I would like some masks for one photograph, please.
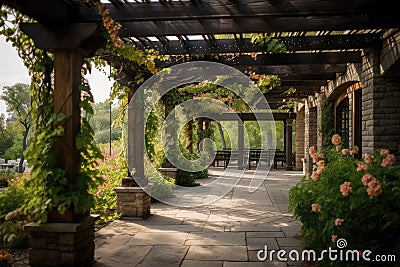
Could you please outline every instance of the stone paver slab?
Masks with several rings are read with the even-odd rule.
[[[294,247],[300,247],[301,245],[301,241],[299,239],[295,238],[277,238],[277,243],[278,241],[279,246]]]
[[[183,245],[188,235],[188,233],[173,232],[158,232],[156,233],[138,233],[129,241],[133,244],[142,245]]]
[[[269,250],[278,250],[279,248],[278,244],[275,238],[247,238],[247,244],[248,250],[257,250],[264,249],[266,245],[268,249]]]
[[[287,266],[286,263],[278,262],[267,262],[269,263],[263,262],[224,262],[224,263],[223,267],[263,267],[267,266],[276,267],[280,267]]]
[[[158,245],[160,246],[154,246],[142,262],[137,267],[152,267],[156,266],[171,267],[179,267],[188,249],[188,246],[164,246]]]
[[[200,260],[208,259],[209,260],[246,261],[248,260],[247,253],[247,246],[191,246],[185,258],[185,259]]]
[[[205,260],[201,261],[197,260],[184,260],[181,266],[182,267],[222,267],[223,265],[223,261],[211,261]]]
[[[107,247],[103,247],[95,250],[95,261],[96,261],[94,266],[111,266],[109,267],[118,266],[135,266],[141,262],[149,252],[152,248],[152,246],[139,246],[127,245],[122,247],[117,248],[113,248],[112,246]],[[97,264],[103,264],[101,265],[95,265]]]
[[[185,245],[206,245],[210,246],[213,245],[226,246],[228,245],[233,246],[237,246],[246,245],[245,233],[222,232],[206,232],[202,233],[190,233],[186,240]]]
[[[281,237],[285,237],[284,233],[282,231],[279,231],[275,232],[246,232],[246,238],[272,238]]]

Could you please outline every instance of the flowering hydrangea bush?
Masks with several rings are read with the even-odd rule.
[[[289,193],[290,203],[289,209],[294,211],[294,216],[302,222],[301,236],[305,247],[321,251],[330,247],[335,248],[337,239],[344,238],[347,242],[347,249],[355,249],[360,251],[369,250],[376,254],[396,254],[396,259],[400,259],[400,167],[395,164],[396,160],[395,156],[385,149],[377,150],[372,153],[366,153],[360,161],[355,155],[359,153],[358,147],[346,148],[341,146],[341,138],[336,133],[332,138],[332,147],[327,149],[322,153],[318,153],[314,147],[310,147],[309,152],[314,164],[312,172],[306,175],[299,184],[292,188]],[[343,262],[331,262],[329,264],[343,266]]]

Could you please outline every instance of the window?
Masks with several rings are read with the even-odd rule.
[[[336,110],[336,133],[337,133],[341,136],[342,140],[342,145],[343,143],[346,147],[349,146],[349,118],[350,114],[349,109],[349,101],[348,97],[346,97],[337,105]]]

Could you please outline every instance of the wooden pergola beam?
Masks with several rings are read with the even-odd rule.
[[[244,39],[217,39],[211,42],[204,40],[189,40],[182,43],[182,41],[171,41],[164,43],[154,41],[140,42],[134,42],[137,47],[141,49],[154,49],[163,55],[179,55],[212,54],[239,53],[268,52],[268,49],[252,42],[249,38]],[[375,47],[381,43],[380,36],[377,34],[359,34],[355,35],[336,35],[314,36],[301,36],[279,37],[273,38],[284,42],[287,51],[329,50],[352,49],[359,49],[369,47]]]
[[[310,53],[290,53],[268,54],[263,54],[259,55],[255,58],[249,55],[243,55],[232,57],[223,57],[221,56],[216,59],[210,58],[210,60],[225,64],[231,66],[248,66],[271,65],[314,64],[334,64],[357,63],[361,62],[361,52],[357,51],[353,51],[349,52],[332,52]],[[189,61],[192,59],[187,57],[182,57],[176,60],[160,61],[156,61],[157,67],[161,68]]]
[[[332,14],[353,17],[356,15],[376,15],[377,17],[385,15],[396,15],[395,10],[386,8],[385,5],[392,5],[392,2],[388,0],[378,1],[370,1],[366,0],[352,1],[339,0],[335,1],[247,1],[243,0],[235,1],[222,0],[224,1],[213,0],[208,1],[186,1],[138,2],[125,2],[104,4],[110,11],[111,16],[118,21],[128,22],[149,21],[159,20],[160,21],[167,21],[186,20],[231,18],[235,19],[246,18],[261,18],[289,16],[311,16],[315,15],[324,16],[332,16]],[[77,6],[71,12],[71,19],[75,21],[101,21],[100,16],[92,11],[96,8]]]
[[[253,121],[257,120],[260,121],[279,120],[295,119],[297,114],[292,112],[286,113],[273,112],[269,113],[261,112],[255,114],[251,112],[245,112],[243,113],[231,113],[211,114],[207,114],[210,116],[214,119],[218,121],[237,121],[239,117],[242,121]]]
[[[377,17],[359,15],[351,16],[345,16],[333,15],[331,16],[314,16],[284,17],[272,17],[264,19],[254,18],[239,19],[235,20],[231,19],[203,20],[184,21],[178,20],[173,22],[169,21],[165,21],[127,22],[123,22],[120,32],[121,36],[165,36],[188,35],[224,34],[247,33],[289,32],[298,31],[342,31],[352,29],[358,30],[369,29],[386,29],[398,27],[398,17],[385,16]]]
[[[311,65],[307,64],[291,64],[283,65],[285,64],[279,65],[266,65],[240,66],[234,66],[239,70],[245,73],[254,72],[260,74],[288,75],[295,74],[301,74],[299,75],[308,74],[331,74],[335,75],[335,73],[343,73],[346,69],[346,64],[324,64],[323,62]]]

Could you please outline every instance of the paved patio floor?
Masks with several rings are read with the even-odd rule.
[[[289,189],[300,181],[303,173],[295,171],[277,170],[272,169],[261,187],[253,193],[248,192],[248,187],[252,170],[246,171],[246,175],[229,194],[209,205],[193,208],[180,208],[161,203],[152,203],[151,215],[147,220],[125,218],[115,221],[96,232],[95,267],[112,266],[120,267],[129,266],[160,266],[167,267],[172,266],[192,267],[276,266],[301,266],[301,262],[289,261],[284,262],[278,261],[275,253],[272,261],[268,258],[264,261],[260,261],[257,257],[257,252],[267,247],[269,251],[282,249],[286,251],[295,250],[301,252],[301,243],[298,237],[301,223],[293,219],[292,214],[287,209],[289,203],[288,198]],[[210,171],[211,174],[218,172],[218,168]]]

